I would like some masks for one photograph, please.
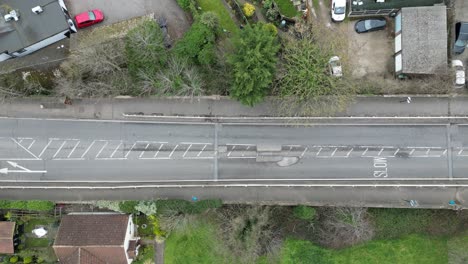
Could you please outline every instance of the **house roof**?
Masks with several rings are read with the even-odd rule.
[[[15,229],[15,222],[0,221],[0,253],[11,254],[15,253],[14,252],[13,238]]]
[[[69,29],[67,19],[58,1],[50,0],[19,1],[17,0],[0,0],[0,8],[5,6],[11,9],[18,11],[19,15],[19,20],[14,22],[14,20],[6,22],[4,19],[5,12],[2,12],[0,19],[0,53],[7,51],[10,53],[14,52],[38,42],[63,31]],[[37,6],[41,6],[44,11],[39,14],[32,13],[32,8]]]
[[[130,215],[120,214],[86,214],[82,215],[65,215],[62,219],[54,245],[59,246],[122,246],[124,243],[127,227]]]
[[[446,6],[432,6],[430,7],[413,7],[401,9],[402,47],[402,72],[409,74],[433,74],[437,72],[441,66],[446,66],[448,58],[447,53],[447,31]]]
[[[122,264],[127,263],[127,258],[124,246],[129,221],[131,216],[123,214],[71,214],[63,217],[55,240],[53,248],[57,256],[61,263],[72,264]]]

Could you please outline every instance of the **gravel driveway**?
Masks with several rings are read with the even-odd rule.
[[[101,9],[105,15],[105,19],[103,25],[111,24],[136,17],[142,16],[146,14],[153,13],[158,17],[162,16],[165,17],[168,23],[168,27],[171,38],[180,38],[190,25],[189,21],[183,10],[178,6],[175,0],[65,0],[67,6],[72,16],[74,16],[79,13],[94,9]]]

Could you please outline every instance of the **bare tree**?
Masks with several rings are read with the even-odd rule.
[[[325,246],[336,248],[358,244],[358,243],[370,240],[374,235],[374,229],[368,218],[367,208],[341,207],[337,207],[335,208],[320,208],[319,215],[319,219],[317,225],[317,232],[319,243]]]

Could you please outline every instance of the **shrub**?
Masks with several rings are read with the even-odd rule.
[[[9,262],[12,263],[17,263],[19,259],[18,256],[13,256],[9,258]]]
[[[185,58],[189,59],[192,63],[199,64],[206,63],[206,59],[200,59],[200,55],[204,49],[202,56],[206,57],[208,53],[214,53],[214,45],[211,45],[215,42],[216,36],[215,32],[208,26],[197,20],[185,34],[183,38],[177,43],[174,49],[176,54],[180,58]]]
[[[246,3],[244,4],[242,9],[245,15],[245,16],[249,18],[253,16],[255,12],[255,6],[249,3]]]
[[[157,213],[157,207],[155,202],[153,201],[141,201],[135,206],[135,210],[136,210],[146,215],[152,215]]]
[[[95,205],[100,208],[106,208],[113,211],[120,212],[120,202],[118,201],[114,201],[100,200],[95,202]]]
[[[303,205],[299,205],[299,206],[294,207],[293,211],[293,215],[298,218],[302,220],[305,220],[310,221],[314,219],[316,212],[314,208],[307,206]]]
[[[26,264],[32,263],[33,261],[33,257],[31,256],[27,256],[29,257],[25,257],[23,260],[23,263]]]
[[[151,215],[147,218],[153,229],[153,232],[157,239],[164,239],[167,233],[161,229],[160,221],[158,217],[154,215]]]
[[[178,5],[184,10],[186,11],[190,10],[191,0],[177,0]]]
[[[245,105],[252,106],[262,101],[265,96],[269,93],[269,89],[275,75],[277,59],[277,53],[280,47],[275,36],[265,29],[262,24],[255,24],[257,25],[245,27],[240,34],[240,40],[235,43],[236,52],[230,58],[230,62],[233,68],[233,84],[230,91],[230,96],[238,100]]]
[[[38,263],[44,263],[45,261],[43,258],[39,257],[38,257],[36,261]]]
[[[209,11],[208,12],[204,12],[200,17],[200,23],[206,26],[215,32],[219,29],[219,18],[217,14],[213,12]]]
[[[139,202],[137,201],[123,201],[119,203],[119,211],[125,213],[136,213],[139,211],[134,208],[138,205]]]
[[[272,33],[272,35],[276,36],[278,33],[277,27],[274,24],[270,23],[266,23],[268,24],[264,24],[264,28],[267,32],[268,31]]]
[[[266,13],[266,17],[268,21],[274,22],[275,21],[280,17],[280,13],[278,8],[275,5],[275,7],[267,9]]]

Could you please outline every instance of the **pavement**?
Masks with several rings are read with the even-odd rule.
[[[276,102],[268,99],[254,107],[247,107],[226,97],[205,97],[197,99],[177,98],[137,98],[81,99],[73,100],[71,105],[65,105],[63,98],[30,98],[6,99],[0,106],[0,116],[9,117],[58,118],[125,120],[166,120],[177,115],[179,120],[183,118],[198,117],[194,119],[210,121],[215,117],[236,117],[241,119],[254,118],[268,118],[280,116]],[[411,96],[411,103],[406,103],[407,95],[399,96],[369,96],[359,97],[343,112],[336,113],[333,117],[382,117],[402,119],[404,117],[421,118],[458,117],[463,118],[468,117],[468,97],[462,96],[455,97],[445,96]]]

